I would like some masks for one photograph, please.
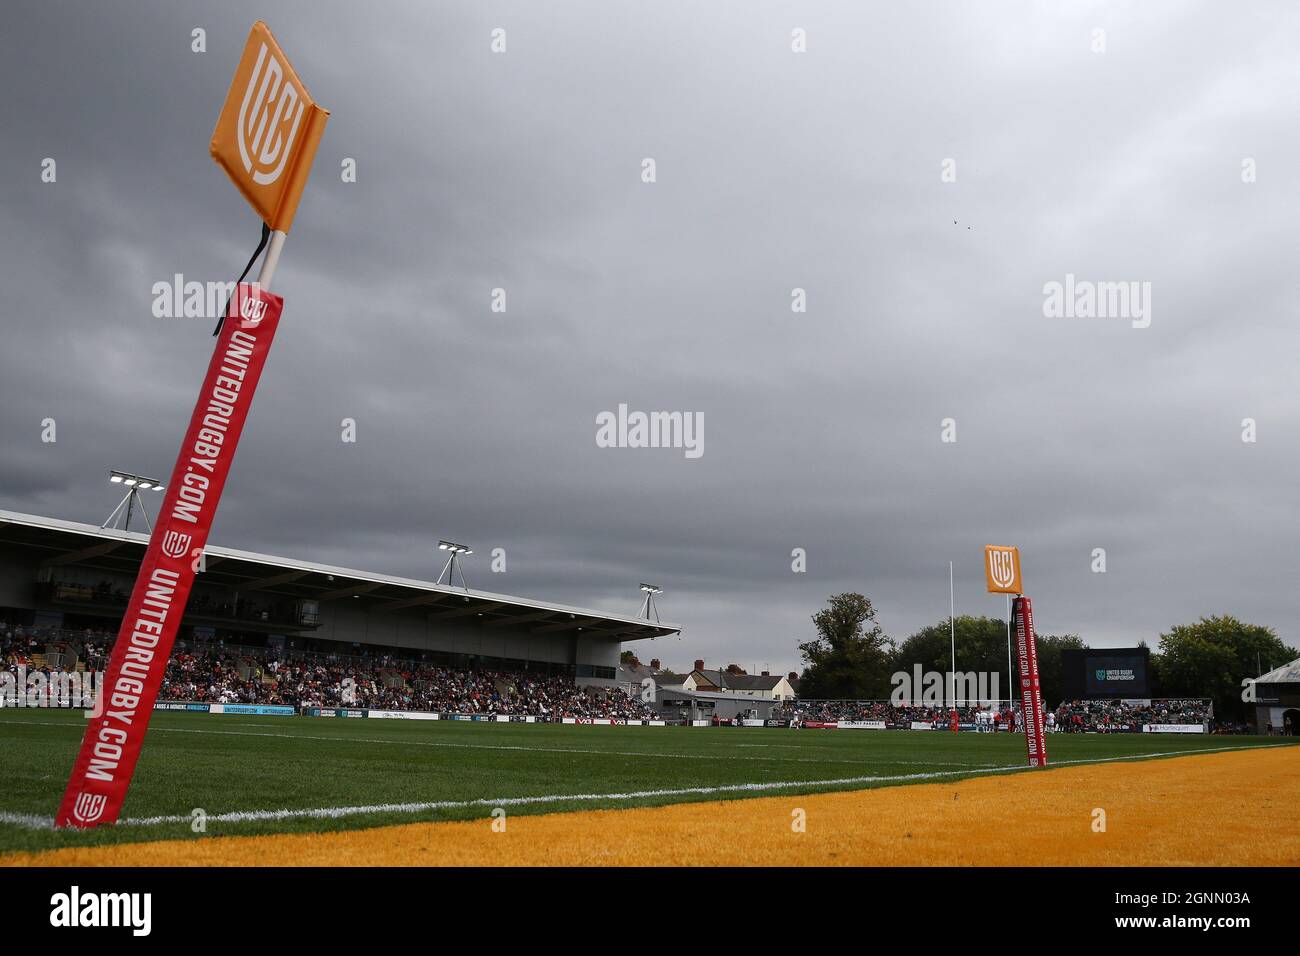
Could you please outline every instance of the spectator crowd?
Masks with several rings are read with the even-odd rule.
[[[602,690],[577,686],[571,677],[530,671],[463,669],[384,654],[368,657],[353,657],[344,655],[178,642],[168,662],[158,700],[216,703],[306,706],[536,717],[541,719],[580,718],[644,719],[656,716],[650,706],[618,689]],[[39,666],[50,647],[58,647],[84,664],[87,670],[104,670],[115,634],[99,631],[57,631],[0,626],[0,663],[7,669]]]
[[[952,708],[948,706],[895,705],[887,701],[817,700],[813,701],[798,701],[788,708],[796,719],[802,722],[869,721],[883,721],[890,725],[909,725],[913,722],[927,722],[947,725],[951,719]],[[957,708],[959,723],[974,723],[980,707],[964,705]]]
[[[1078,733],[1139,732],[1144,724],[1207,724],[1213,717],[1210,701],[1197,699],[1157,699],[1143,702],[1115,700],[1077,700],[1063,702],[1056,710],[1048,712],[1046,724],[1049,731]],[[827,700],[823,701],[798,701],[788,708],[793,717],[802,722],[867,721],[883,721],[890,726],[907,726],[914,722],[928,722],[946,726],[951,720],[951,706],[929,706],[895,705],[888,701]],[[1001,704],[992,708],[993,723],[1000,727],[1009,722],[1018,729],[1019,708]],[[974,706],[959,706],[956,711],[961,724],[980,723],[977,715],[982,710],[987,714],[991,709]],[[1224,725],[1213,728],[1220,732],[1250,732],[1249,724]]]
[[[1076,700],[1063,702],[1055,711],[1057,729],[1061,732],[1073,733],[1088,732],[1139,732],[1144,724],[1205,724],[1212,718],[1211,701],[1195,699],[1166,699],[1140,702],[1117,700]]]
[[[279,705],[537,717],[544,720],[579,718],[645,719],[657,716],[650,706],[618,689],[579,688],[570,676],[523,670],[466,669],[382,653],[360,656],[266,648],[228,647],[220,643],[177,643],[167,665],[159,700],[216,703]],[[1208,699],[1159,699],[1147,701],[1103,700],[1067,700],[1048,715],[1048,730],[1069,733],[1139,732],[1146,724],[1209,724],[1214,733],[1251,732],[1249,724],[1215,723]],[[54,648],[89,671],[104,671],[115,634],[109,631],[16,627],[0,623],[0,667],[14,672],[19,666],[49,672],[48,653]],[[781,716],[800,722],[883,721],[889,726],[909,726],[913,722],[949,724],[951,707],[899,705],[886,701],[817,700],[786,702]],[[1001,705],[993,710],[994,723],[1018,725],[1018,710]],[[956,709],[961,724],[978,723],[979,706],[961,706]]]

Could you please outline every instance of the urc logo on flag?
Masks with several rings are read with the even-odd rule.
[[[280,177],[295,140],[304,111],[303,98],[279,61],[263,42],[243,97],[237,129],[237,140],[244,168],[259,185],[270,185]]]

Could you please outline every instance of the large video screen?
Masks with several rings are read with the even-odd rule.
[[[1064,652],[1066,696],[1077,699],[1134,698],[1149,698],[1150,694],[1148,675],[1149,649],[1144,647],[1076,650]]]

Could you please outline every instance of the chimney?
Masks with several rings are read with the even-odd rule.
[[[694,669],[698,671],[704,670],[705,661],[702,659],[696,659],[694,662]]]
[[[761,676],[764,677],[770,677],[770,675],[769,671],[765,670],[761,672]]]
[[[650,661],[650,667],[654,670],[661,670],[661,663],[659,659],[655,658]]]

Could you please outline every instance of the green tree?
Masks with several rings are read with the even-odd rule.
[[[811,617],[818,635],[813,639],[798,645],[806,666],[801,677],[800,696],[806,699],[882,699],[888,696],[892,643],[884,634],[876,619],[876,613],[870,601],[862,594],[850,592],[831,596],[826,607]]]
[[[1063,663],[1063,651],[1071,649],[1085,649],[1089,646],[1077,635],[1036,635],[1036,645],[1042,694],[1045,706],[1052,708],[1059,706],[1064,696],[1065,680],[1065,671]]]
[[[1160,652],[1155,670],[1158,676],[1156,692],[1161,697],[1209,697],[1213,699],[1216,717],[1242,719],[1246,708],[1241,698],[1242,680],[1258,676],[1257,668],[1279,665],[1300,656],[1295,649],[1285,645],[1271,628],[1245,623],[1231,616],[1202,617],[1196,624],[1174,626],[1160,637]]]
[[[998,674],[998,696],[1006,697],[1010,686],[1006,669],[1006,629],[1004,621],[991,618],[962,615],[951,624],[948,618],[925,627],[908,637],[893,654],[891,671],[912,674],[916,665],[920,664],[922,670],[947,674],[952,664],[952,634],[955,630],[956,666],[957,671]],[[919,696],[921,688],[914,688],[914,695]]]
[[[956,670],[966,672],[979,672],[998,675],[997,697],[1015,699],[1019,693],[1018,681],[1007,671],[1007,622],[1002,619],[964,615],[955,619]],[[946,674],[951,666],[953,644],[948,618],[915,632],[899,645],[891,660],[891,671],[912,673],[914,666],[920,664],[923,671],[936,671]],[[1036,638],[1041,686],[1045,701],[1051,706],[1058,704],[1063,690],[1063,671],[1061,653],[1067,648],[1081,648],[1086,646],[1079,637],[1072,635],[1059,636],[1037,634]],[[1013,646],[1012,668],[1018,668]]]

